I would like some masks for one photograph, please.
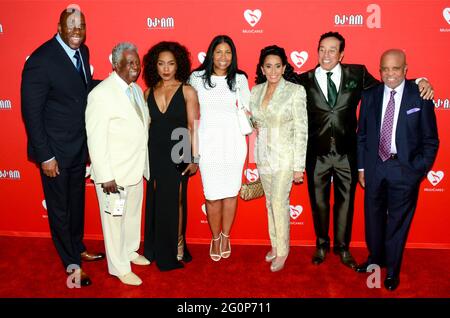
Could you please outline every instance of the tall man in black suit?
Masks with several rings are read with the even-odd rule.
[[[364,65],[348,64],[340,64],[344,56],[345,42],[344,36],[336,32],[329,32],[321,35],[318,46],[318,54],[319,64],[316,68],[297,76],[297,82],[305,87],[307,94],[308,126],[309,126],[306,168],[309,196],[311,205],[316,236],[316,250],[311,261],[317,265],[322,263],[330,249],[329,227],[330,209],[330,197],[331,179],[334,184],[334,205],[333,209],[334,225],[334,252],[340,255],[342,264],[355,269],[356,263],[349,251],[354,205],[354,197],[358,175],[356,163],[356,137],[357,119],[356,114],[362,91],[380,83],[367,70]],[[422,80],[419,85],[423,95],[427,98],[432,98],[432,88],[426,80]]]
[[[82,12],[73,8],[68,8],[61,13],[56,36],[46,42],[33,52],[25,64],[22,75],[21,95],[22,103],[22,113],[28,136],[28,156],[39,165],[48,214],[51,234],[58,253],[67,271],[72,267],[81,265],[81,260],[88,261],[103,259],[105,254],[88,253],[82,241],[84,232],[85,166],[88,154],[86,141],[85,120],[84,116],[87,103],[87,96],[92,85],[88,49],[84,44],[86,32],[85,18]],[[80,268],[76,270],[82,286],[91,285],[91,279]]]
[[[417,202],[420,183],[431,167],[435,159],[439,143],[433,101],[423,101],[416,85],[412,82],[404,79],[407,71],[406,57],[403,51],[391,48],[382,55],[380,63],[380,72],[384,85],[379,85],[363,93],[358,128],[358,159],[359,181],[365,189],[364,197],[366,242],[369,250],[368,261],[357,267],[357,272],[366,272],[369,264],[376,264],[387,267],[387,275],[383,285],[389,290],[395,290],[399,283],[400,266],[408,232]]]

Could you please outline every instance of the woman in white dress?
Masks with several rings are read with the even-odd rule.
[[[200,105],[200,122],[198,131],[199,151],[200,158],[199,165],[206,202],[206,208],[208,221],[212,234],[212,240],[210,246],[210,257],[215,261],[229,257],[231,253],[231,247],[229,238],[237,206],[237,195],[240,189],[242,180],[242,172],[247,150],[245,137],[241,133],[238,125],[236,101],[236,87],[240,87],[241,100],[244,105],[248,105],[250,94],[248,83],[245,73],[238,69],[237,63],[236,48],[231,38],[225,35],[219,35],[214,38],[210,44],[203,64],[191,74],[189,82],[197,92]]]

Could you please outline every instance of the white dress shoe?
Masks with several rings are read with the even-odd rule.
[[[142,255],[139,255],[138,257],[130,261],[134,264],[137,265],[150,265],[151,262]]]
[[[138,286],[142,284],[142,280],[135,274],[132,272],[122,276],[118,276],[121,282],[127,285],[129,285]]]

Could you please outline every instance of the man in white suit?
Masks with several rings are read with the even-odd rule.
[[[150,120],[148,110],[145,104],[142,89],[135,83],[140,73],[141,68],[136,46],[130,43],[120,43],[113,48],[112,55],[112,61],[114,72],[89,93],[86,114],[86,126],[89,152],[91,160],[91,178],[95,183],[100,210],[109,273],[117,277],[125,284],[136,286],[142,284],[142,280],[132,272],[130,262],[139,265],[149,265],[150,263],[145,257],[137,253],[140,243],[140,236],[143,193],[143,177],[149,179],[148,145],[148,129]]]

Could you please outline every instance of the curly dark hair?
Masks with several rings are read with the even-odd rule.
[[[191,70],[191,66],[190,53],[185,46],[182,45],[177,42],[162,41],[151,47],[147,53],[143,58],[143,78],[148,88],[156,86],[161,79],[157,71],[157,63],[160,52],[171,52],[175,58],[177,66],[177,70],[175,75],[175,79],[185,84],[189,78]]]
[[[297,83],[296,79],[296,75],[292,66],[288,61],[284,48],[279,47],[275,45],[271,45],[266,47],[261,50],[258,65],[257,63],[256,72],[255,83],[260,84],[266,82],[266,77],[263,73],[261,69],[264,63],[265,59],[268,55],[275,55],[280,57],[282,62],[282,66],[286,66],[285,72],[284,70],[283,78],[288,81],[295,83]]]
[[[217,35],[210,43],[203,63],[197,68],[193,71],[205,71],[202,77],[205,87],[208,86],[212,89],[214,86],[211,81],[211,77],[213,73],[214,68],[214,64],[213,60],[214,56],[214,51],[217,46],[222,43],[226,43],[230,46],[232,54],[232,60],[230,65],[228,68],[226,77],[228,86],[231,91],[235,91],[236,74],[242,74],[247,77],[246,73],[238,68],[236,48],[234,42],[229,36],[225,35]]]

